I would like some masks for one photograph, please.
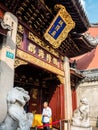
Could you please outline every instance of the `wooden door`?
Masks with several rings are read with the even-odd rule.
[[[57,86],[52,96],[49,104],[52,110],[52,120],[53,122],[58,121],[62,119],[64,119],[64,85],[60,84],[62,85]],[[55,125],[53,126],[59,128],[59,123]]]

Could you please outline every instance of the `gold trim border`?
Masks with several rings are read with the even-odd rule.
[[[20,60],[19,58],[15,58],[14,68],[16,68],[21,65],[25,65],[29,63],[24,61],[25,60]]]
[[[57,14],[51,23],[49,27],[46,31],[44,35],[44,38],[51,44],[53,44],[51,45],[55,48],[58,48],[61,44],[67,37],[69,32],[75,27],[75,23],[72,19],[70,15],[66,10],[66,8],[62,5],[58,4],[56,5],[55,6],[55,10],[59,10]],[[48,33],[51,28],[56,20],[58,16],[60,16],[66,24],[65,28],[63,29],[61,33],[56,40]]]
[[[52,72],[56,74],[58,74],[62,76],[64,76],[64,71],[61,70],[47,63],[46,63],[43,61],[25,52],[19,49],[17,49],[16,56],[17,57],[22,59],[28,62],[38,66]]]

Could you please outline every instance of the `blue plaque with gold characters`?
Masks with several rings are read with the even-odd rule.
[[[58,16],[56,20],[53,24],[53,25],[48,32],[54,39],[57,39],[59,35],[60,35],[64,28],[65,28],[66,24],[60,16]]]
[[[46,31],[44,35],[45,39],[55,48],[57,48],[61,45],[62,41],[64,41],[66,38],[69,32],[75,27],[75,23],[72,19],[68,12],[66,10],[64,6],[58,4],[58,5],[55,6],[55,9],[59,11],[58,12],[57,14],[50,25]]]

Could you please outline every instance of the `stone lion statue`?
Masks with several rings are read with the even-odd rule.
[[[80,105],[79,106],[74,112],[72,119],[72,125],[77,126],[89,127],[90,126],[89,117],[89,107],[88,100],[86,98],[82,98],[80,101]]]
[[[30,128],[32,125],[33,118],[33,114],[31,113],[26,113],[24,109],[24,105],[29,101],[30,97],[28,94],[28,92],[24,90],[25,89],[18,87],[14,87],[16,88],[12,88],[8,93],[7,98],[7,103],[8,107],[7,116],[3,123],[0,126],[0,130],[30,130]]]

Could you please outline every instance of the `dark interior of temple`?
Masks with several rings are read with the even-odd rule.
[[[56,75],[51,73],[47,71],[36,67],[31,65],[22,65],[18,67],[15,70],[15,75],[14,86],[17,87],[15,86],[21,87],[28,91],[30,95],[31,98],[30,101],[28,108],[27,112],[28,111],[31,111],[31,109],[34,113],[36,110],[36,113],[41,113],[42,111],[42,105],[44,101],[48,101],[48,102],[50,101],[53,94],[54,93],[57,86],[60,85],[60,81],[59,80],[56,76]]]

